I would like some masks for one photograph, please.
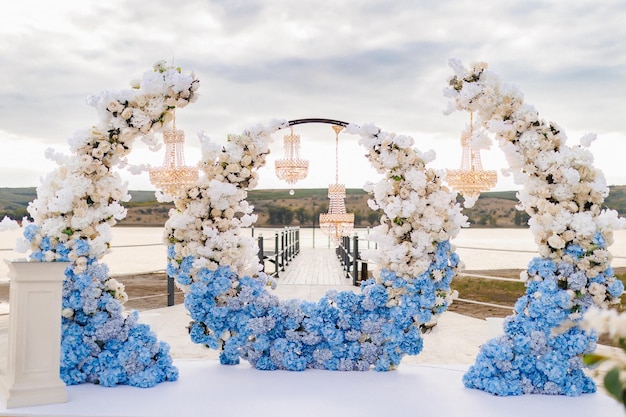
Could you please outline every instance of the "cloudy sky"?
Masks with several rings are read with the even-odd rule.
[[[414,136],[418,148],[437,152],[436,168],[456,168],[460,163],[459,135],[467,120],[467,114],[442,115],[447,102],[441,93],[451,72],[446,63],[453,56],[467,62],[484,61],[505,80],[517,84],[544,118],[560,124],[573,144],[586,132],[595,132],[600,137],[591,147],[610,184],[626,184],[626,172],[619,163],[626,151],[626,3],[621,0],[553,0],[466,1],[462,0],[191,0],[163,1],[20,0],[4,3],[0,17],[0,187],[33,186],[55,166],[42,156],[48,146],[66,152],[66,139],[79,130],[97,123],[96,111],[84,103],[89,94],[126,88],[158,60],[166,60],[195,73],[201,82],[199,101],[177,112],[177,127],[186,131],[186,160],[191,165],[200,157],[196,132],[205,131],[214,141],[224,141],[227,133],[239,133],[248,126],[273,119],[328,118],[361,124],[372,121],[385,130]],[[298,187],[324,187],[334,181],[334,133],[329,125],[308,125],[296,128],[302,139],[302,156],[310,160],[311,173]],[[340,181],[351,187],[361,187],[367,179],[376,179],[354,136],[340,135]],[[504,158],[499,148],[483,152],[483,167],[498,170],[504,167]],[[138,142],[132,160],[159,165],[163,154],[152,154]],[[270,169],[263,168],[260,188],[285,188]],[[124,174],[133,189],[153,189],[146,176]],[[276,135],[271,157],[282,157],[283,130]],[[500,176],[498,190],[516,189],[510,179]]]

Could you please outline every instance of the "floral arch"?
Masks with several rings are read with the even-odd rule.
[[[450,284],[458,266],[458,258],[449,243],[466,221],[453,193],[443,185],[441,175],[425,166],[432,156],[413,149],[413,138],[384,132],[372,125],[361,126],[325,119],[302,119],[291,121],[276,121],[268,126],[256,126],[237,136],[230,136],[226,147],[205,141],[202,160],[204,175],[197,184],[175,200],[176,209],[166,224],[168,247],[168,273],[186,293],[185,304],[192,318],[190,333],[193,341],[220,351],[220,361],[224,364],[237,364],[242,358],[261,370],[283,369],[297,371],[309,368],[351,371],[374,369],[384,371],[395,368],[405,354],[416,355],[423,349],[421,333],[435,325],[438,317],[448,307],[452,297]],[[259,168],[264,165],[272,133],[287,126],[313,122],[347,125],[346,132],[358,135],[372,165],[386,177],[366,187],[373,195],[372,208],[382,208],[381,226],[375,229],[379,247],[367,255],[381,267],[380,276],[362,283],[361,293],[330,291],[317,302],[294,300],[283,301],[271,293],[272,279],[260,270],[255,239],[241,234],[241,228],[252,225],[256,218],[246,200],[247,191],[256,186]]]
[[[384,132],[372,125],[349,125],[346,131],[359,135],[372,165],[387,176],[383,181],[368,186],[374,197],[372,205],[383,209],[379,251],[371,255],[384,268],[379,278],[364,283],[361,294],[330,292],[317,303],[294,300],[282,302],[266,289],[272,281],[260,271],[255,242],[240,234],[240,228],[253,223],[252,207],[244,200],[248,190],[257,186],[257,169],[264,164],[272,132],[287,126],[289,122],[273,122],[268,127],[257,126],[230,138],[225,148],[203,138],[203,178],[175,201],[176,207],[166,225],[169,263],[168,272],[186,292],[185,303],[193,318],[192,340],[221,350],[220,360],[226,364],[238,363],[240,356],[261,369],[302,370],[308,368],[352,370],[390,370],[399,364],[403,354],[418,354],[422,348],[421,330],[435,326],[438,317],[451,301],[450,283],[459,263],[449,241],[466,221],[453,193],[443,185],[441,175],[425,165],[434,156],[412,149],[413,138]],[[126,298],[122,285],[108,275],[108,267],[99,261],[110,247],[111,227],[126,214],[120,202],[129,200],[128,190],[115,169],[128,166],[126,158],[138,136],[152,147],[156,145],[151,133],[160,131],[173,116],[173,110],[194,101],[199,83],[194,76],[159,63],[129,90],[107,91],[88,100],[99,111],[100,124],[75,134],[69,141],[72,157],[50,151],[48,155],[60,165],[44,179],[28,209],[34,221],[25,225],[24,236],[31,250],[30,258],[39,261],[70,261],[63,287],[61,377],[69,385],[88,382],[109,386],[124,384],[146,387],[178,378],[166,343],[159,341],[147,325],[137,323],[138,313],[125,314],[122,305]]]
[[[514,313],[505,320],[504,335],[491,340],[482,346],[476,362],[463,377],[465,386],[500,395],[515,395],[535,393],[572,396],[595,391],[595,384],[583,371],[582,355],[595,350],[598,335],[585,333],[579,325],[583,314],[592,306],[603,308],[619,303],[625,286],[614,275],[611,265],[611,255],[607,248],[613,243],[613,230],[626,228],[626,219],[619,218],[616,211],[603,209],[602,205],[609,192],[602,172],[593,166],[593,156],[587,148],[595,136],[589,135],[582,137],[580,146],[567,146],[565,133],[555,124],[542,120],[535,109],[524,102],[522,93],[515,87],[502,81],[481,62],[466,68],[457,60],[451,60],[450,65],[454,71],[445,94],[451,99],[450,110],[466,110],[478,115],[478,127],[494,134],[508,161],[509,171],[523,188],[518,194],[519,208],[530,215],[529,226],[538,244],[539,256],[531,260],[522,278],[526,280],[526,294],[517,301]]]
[[[385,178],[365,188],[372,194],[371,207],[382,209],[381,224],[375,231],[380,249],[367,254],[381,267],[379,275],[363,283],[360,293],[330,291],[317,302],[294,300],[281,301],[271,293],[272,280],[260,271],[254,239],[241,235],[241,228],[254,223],[253,209],[246,201],[247,191],[256,187],[259,169],[265,162],[272,133],[289,125],[285,120],[251,128],[220,146],[203,137],[202,169],[205,175],[178,198],[167,222],[168,272],[186,292],[185,304],[193,319],[190,329],[192,341],[220,350],[220,362],[233,365],[243,358],[259,369],[390,370],[398,365],[405,354],[414,355],[422,351],[422,332],[433,326],[452,300],[450,285],[460,262],[450,243],[466,221],[453,193],[444,184],[440,173],[426,166],[434,155],[417,151],[411,137],[385,132],[375,126],[349,124],[345,131],[359,136],[367,158]],[[478,64],[468,70],[453,60],[454,75],[448,92],[456,109],[476,112],[483,127],[496,133],[513,173],[526,185],[520,193],[520,206],[531,215],[530,226],[538,241],[540,256],[529,264],[527,294],[516,303],[516,314],[507,319],[503,336],[487,343],[464,379],[465,385],[501,395],[535,392],[574,395],[596,389],[582,373],[580,354],[593,350],[596,338],[585,334],[575,325],[590,304],[605,306],[616,301],[624,288],[610,269],[611,230],[625,225],[615,212],[600,209],[608,190],[599,171],[591,166],[591,153],[580,147],[567,147],[561,129],[540,119],[517,91]],[[70,260],[63,291],[62,378],[68,384],[92,382],[108,386],[119,384],[146,386],[178,378],[166,344],[158,341],[147,325],[137,323],[137,313],[123,314],[124,291],[99,260],[109,248],[111,226],[126,215],[120,203],[130,197],[115,168],[127,165],[125,158],[137,136],[154,146],[150,133],[158,131],[172,116],[172,110],[194,101],[199,84],[194,76],[158,63],[133,89],[104,93],[89,100],[100,113],[100,125],[79,133],[69,141],[74,158],[53,154],[61,166],[45,179],[29,209],[34,221],[24,229],[35,261]]]
[[[158,62],[131,90],[107,91],[89,98],[88,102],[97,109],[101,120],[96,126],[77,132],[69,141],[72,157],[49,151],[47,155],[60,166],[44,178],[37,190],[37,197],[27,208],[34,221],[24,226],[24,236],[31,251],[30,258],[39,261],[69,261],[62,292],[61,378],[68,385],[90,382],[108,386],[123,384],[146,387],[178,379],[178,369],[173,366],[168,344],[158,340],[147,325],[138,323],[137,311],[127,314],[122,310],[126,297],[123,285],[110,277],[107,265],[99,261],[110,248],[112,226],[127,214],[120,202],[130,200],[126,184],[114,169],[127,166],[126,157],[131,151],[134,142],[139,136],[152,147],[157,145],[151,133],[162,129],[163,125],[173,117],[172,110],[194,101],[199,82],[192,76]]]

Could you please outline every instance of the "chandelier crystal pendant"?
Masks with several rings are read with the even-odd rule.
[[[285,152],[284,159],[279,159],[275,161],[275,171],[278,178],[285,181],[291,185],[292,185],[308,176],[309,161],[300,158],[299,152],[300,148],[300,136],[293,133],[293,129],[290,129],[290,134],[284,136],[284,144]],[[292,196],[294,193],[293,189],[289,191]]]
[[[173,196],[182,189],[197,183],[198,179],[198,169],[193,167],[185,166],[184,157],[184,131],[176,129],[176,123],[174,118],[172,129],[163,131],[163,139],[166,147],[164,160],[161,167],[150,169],[149,174],[150,182],[156,187],[168,195]]]
[[[320,213],[319,222],[321,231],[328,235],[337,243],[343,236],[349,236],[352,232],[354,228],[354,213],[347,213],[345,206],[346,189],[344,184],[339,184],[338,177],[338,136],[343,127],[334,125],[332,127],[336,134],[336,167],[335,184],[330,184],[328,190],[329,206],[328,213]]]
[[[470,128],[461,134],[462,157],[461,168],[457,170],[447,170],[446,180],[451,187],[467,198],[472,199],[477,199],[481,192],[488,191],[496,185],[497,181],[497,172],[493,170],[483,170],[480,155],[480,150],[472,149],[470,145],[473,133],[473,120],[472,113],[470,113]]]

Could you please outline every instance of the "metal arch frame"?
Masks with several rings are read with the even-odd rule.
[[[306,119],[297,119],[288,121],[287,126],[285,127],[289,127],[301,124],[316,123],[322,123],[342,126],[343,128],[347,127],[350,123],[342,121],[322,118],[308,118]]]

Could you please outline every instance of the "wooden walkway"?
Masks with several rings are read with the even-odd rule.
[[[280,271],[277,281],[278,286],[275,292],[283,298],[299,298],[317,301],[328,289],[347,290],[358,290],[358,288],[351,285],[351,279],[347,278],[339,260],[335,254],[335,248],[302,248],[297,256],[286,266],[285,271]]]

